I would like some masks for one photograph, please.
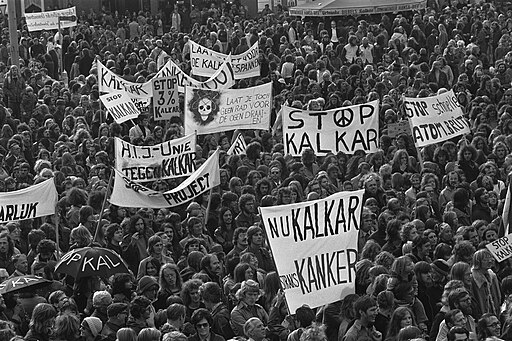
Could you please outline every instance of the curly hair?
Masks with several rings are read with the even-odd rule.
[[[199,290],[202,284],[203,284],[201,280],[197,279],[191,279],[184,283],[180,295],[183,301],[185,306],[188,306],[192,301],[191,302],[190,292],[193,290]]]

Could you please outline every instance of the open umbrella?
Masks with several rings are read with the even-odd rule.
[[[129,273],[128,267],[122,258],[115,252],[109,249],[94,247],[86,247],[72,250],[65,254],[60,261],[56,264],[55,272],[66,274],[71,276],[76,279],[86,277],[96,276],[103,277],[109,277],[117,273]]]
[[[11,278],[6,280],[0,284],[0,294],[4,294],[19,291],[28,288],[32,290],[52,284],[52,281],[46,279],[42,277],[33,275],[25,275]]]

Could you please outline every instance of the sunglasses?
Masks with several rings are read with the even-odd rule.
[[[196,323],[196,328],[208,328],[209,326],[209,324],[207,323],[198,323],[197,325]]]

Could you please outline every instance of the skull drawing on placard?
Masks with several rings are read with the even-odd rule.
[[[219,111],[220,97],[220,91],[215,91],[203,89],[193,89],[193,96],[188,105],[190,111],[192,112],[194,121],[200,125],[206,125],[213,121],[217,115]]]

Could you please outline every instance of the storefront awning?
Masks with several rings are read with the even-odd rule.
[[[290,15],[295,16],[344,16],[348,15],[355,16],[381,13],[398,12],[425,9],[427,0],[340,0],[317,0],[290,8],[289,11]]]

